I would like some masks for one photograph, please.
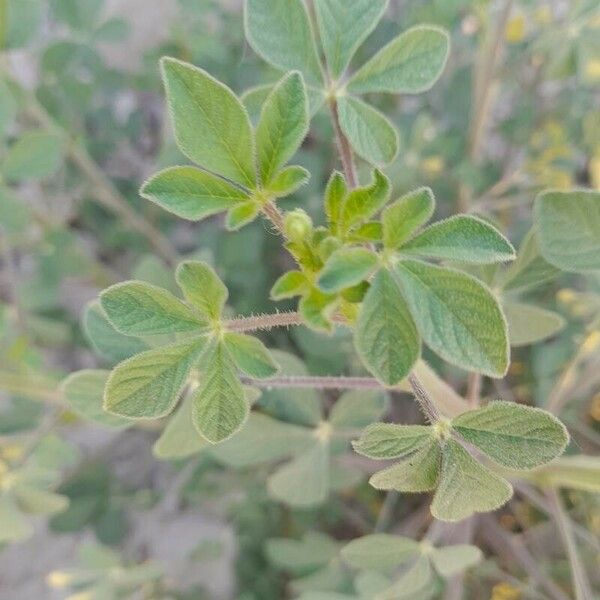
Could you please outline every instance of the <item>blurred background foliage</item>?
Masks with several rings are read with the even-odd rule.
[[[132,277],[173,289],[170,265],[175,255],[197,257],[214,264],[230,290],[230,306],[240,315],[274,310],[267,292],[290,261],[264,222],[258,221],[234,234],[225,234],[219,217],[196,224],[183,222],[138,197],[138,188],[147,176],[163,166],[187,162],[175,146],[166,115],[157,59],[165,54],[198,64],[241,94],[255,85],[277,80],[278,74],[253,53],[244,40],[242,8],[236,0],[183,0],[161,3],[94,0],[0,0],[0,365],[0,596],[4,598],[228,598],[272,600],[312,588],[346,590],[349,576],[332,562],[286,560],[268,551],[270,538],[300,538],[312,529],[342,540],[370,531],[381,509],[382,496],[363,482],[313,509],[298,509],[275,502],[265,491],[266,466],[224,470],[217,457],[206,455],[174,461],[156,461],[151,449],[161,429],[158,423],[135,429],[105,429],[66,409],[60,381],[73,370],[110,366],[120,359],[109,346],[95,353],[81,325],[86,304],[105,286]],[[597,0],[514,0],[393,0],[383,21],[359,51],[358,64],[412,23],[429,22],[451,31],[452,53],[441,81],[425,95],[369,97],[395,124],[402,140],[399,156],[387,170],[396,196],[425,184],[435,191],[440,219],[462,209],[495,221],[517,246],[531,225],[531,206],[537,192],[545,188],[600,187],[600,13]],[[563,315],[567,325],[549,341],[515,349],[508,378],[485,386],[484,395],[545,405],[553,397],[579,448],[596,455],[600,447],[600,277],[563,274],[544,286],[523,292],[524,297]],[[300,357],[311,374],[360,374],[348,334],[341,330],[328,339],[302,328],[268,333],[267,344]],[[569,590],[569,569],[556,548],[552,526],[535,504],[518,495],[499,521],[509,542],[528,545],[563,589]],[[296,162],[311,171],[311,182],[286,201],[289,208],[301,207],[319,222],[324,184],[337,162],[329,118],[318,112]],[[467,579],[467,597],[500,599],[540,597],[510,552],[489,558]],[[569,513],[588,538],[584,555],[589,574],[598,581],[599,497],[574,490],[569,493]],[[424,524],[422,498],[409,496],[394,508],[399,532],[415,535]],[[462,373],[428,354],[427,360],[458,392],[465,391]],[[404,421],[418,419],[413,404],[401,398],[396,409]],[[283,410],[274,390],[259,401],[271,410]]]

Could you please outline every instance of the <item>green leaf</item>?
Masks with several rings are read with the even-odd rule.
[[[478,512],[487,512],[495,510],[505,504],[512,495],[512,487],[507,481],[493,473],[470,456],[468,452],[457,442],[451,439],[446,441],[443,451],[441,479],[431,507],[431,511],[434,517],[440,520],[452,522],[462,520]]]
[[[262,108],[261,115],[256,131],[256,144],[261,180],[264,185],[268,185],[276,173],[289,161],[299,148],[308,130],[308,106],[306,93],[302,76],[299,72],[295,71],[286,75],[271,91]]]
[[[378,594],[378,600],[411,600],[418,598],[418,594],[423,591],[431,584],[433,575],[431,564],[428,558],[423,556],[419,558],[413,566],[408,570],[389,588]]]
[[[227,210],[248,198],[247,194],[227,181],[211,173],[193,167],[179,166],[166,169],[157,173],[144,183],[140,191],[141,196],[157,204],[166,210],[180,217],[194,221],[198,221],[214,214]]]
[[[321,74],[313,34],[304,3],[300,1],[278,0],[246,0],[244,13],[246,37],[251,47],[264,59],[272,65],[281,70],[299,70],[310,83],[321,85]]]
[[[7,131],[12,125],[17,115],[18,105],[11,88],[4,79],[0,78],[0,136],[4,137]]]
[[[319,275],[317,283],[320,289],[326,293],[336,293],[346,288],[351,287],[367,279],[370,274],[375,268],[378,262],[378,257],[374,252],[368,249],[360,247],[345,247],[333,252],[326,262]]]
[[[196,339],[147,351],[133,357],[119,364],[112,372],[107,382],[104,395],[104,409],[113,414],[135,418],[158,418],[169,414],[173,409],[186,382],[193,364],[203,351],[205,342],[203,338]]]
[[[237,367],[246,374],[252,377],[261,379],[271,377],[277,373],[279,369],[277,364],[270,354],[268,350],[260,340],[255,337],[249,335],[227,332],[224,336],[224,343]]]
[[[400,462],[378,472],[371,477],[369,482],[374,488],[382,490],[394,490],[402,492],[424,492],[434,489],[437,485],[440,473],[441,453],[438,442],[430,436],[427,442],[415,452]]]
[[[313,447],[276,471],[268,480],[267,484],[270,494],[275,498],[294,507],[308,507],[320,504],[326,500],[329,490],[329,482],[330,460],[328,443],[316,442]]]
[[[443,71],[449,51],[449,36],[444,30],[431,26],[416,26],[397,36],[355,73],[348,84],[348,90],[353,93],[383,92],[398,93],[419,93],[431,88]]]
[[[583,273],[600,269],[600,192],[583,190],[569,192],[551,191],[540,194],[535,201],[534,213],[538,238],[542,255],[551,264],[565,271]]]
[[[241,102],[229,88],[215,79],[205,71],[194,66],[171,58],[162,58],[161,65],[168,102],[177,142],[181,150],[189,159],[207,169],[248,187],[254,187],[256,180],[254,160],[255,155],[253,134],[249,118]]]
[[[376,168],[373,173],[373,181],[369,186],[359,187],[352,190],[347,196],[341,208],[340,220],[343,228],[347,231],[356,225],[368,220],[382,208],[388,200],[390,192],[390,183],[388,178]]]
[[[432,437],[432,427],[420,425],[400,425],[389,423],[373,423],[364,430],[359,440],[353,442],[354,450],[364,456],[375,459],[388,459],[404,457],[428,445]]]
[[[355,152],[366,161],[376,166],[384,166],[392,162],[398,153],[399,145],[398,133],[395,128],[385,116],[373,107],[358,99],[350,96],[343,96],[338,99],[339,122],[342,130],[350,142]]]
[[[562,316],[555,312],[540,308],[534,305],[511,301],[504,301],[503,308],[508,324],[510,342],[511,346],[519,346],[532,344],[552,336],[564,328],[566,322]]]
[[[239,204],[233,207],[228,211],[226,221],[226,227],[228,231],[236,231],[254,220],[260,212],[260,205],[254,200],[250,200]]]
[[[360,390],[353,390],[344,393],[338,399],[332,408],[329,414],[329,423],[336,429],[356,428],[365,427],[381,416],[386,406],[386,395],[378,391]]]
[[[298,308],[307,325],[317,330],[330,332],[332,329],[332,324],[330,320],[331,315],[336,307],[336,296],[332,295],[326,295],[314,287],[308,294],[302,297],[299,303]]]
[[[83,320],[83,329],[86,336],[93,347],[102,357],[112,362],[118,362],[123,360],[148,349],[147,344],[137,338],[119,333],[108,320],[101,306],[99,301],[92,301],[85,309]]]
[[[66,22],[75,31],[89,30],[96,24],[103,6],[102,0],[52,0],[52,6],[54,15],[58,20]]]
[[[184,458],[198,453],[210,445],[209,442],[200,435],[194,426],[192,418],[192,405],[191,398],[187,398],[169,420],[158,439],[153,446],[153,453],[155,457],[165,460],[170,460]]]
[[[397,266],[395,271],[413,318],[424,341],[445,360],[458,366],[494,377],[501,377],[506,373],[509,362],[509,347],[506,323],[497,301],[490,291],[481,283],[474,278],[457,270],[440,267],[413,260],[402,260]]]
[[[249,412],[249,404],[245,396],[243,388],[237,376],[234,363],[228,350],[223,342],[215,341],[209,347],[203,357],[202,365],[203,373],[200,386],[194,393],[192,401],[193,405],[192,411],[194,424],[199,433],[211,443],[217,443],[229,438],[239,430],[247,419]]]
[[[265,546],[266,554],[270,561],[277,566],[295,572],[304,572],[326,565],[338,555],[338,544],[328,536],[319,532],[308,531],[301,540],[285,538],[272,538],[267,540]]]
[[[481,562],[483,556],[481,551],[478,547],[468,544],[457,544],[433,549],[431,556],[432,563],[437,572],[443,577],[448,578]]]
[[[600,493],[600,457],[596,456],[580,455],[574,456],[563,456],[544,467],[536,470],[531,474],[544,486],[550,486],[558,488],[565,488],[590,492],[593,493]]]
[[[561,422],[548,412],[539,409],[502,401],[493,401],[483,408],[464,413],[453,420],[452,426],[463,438],[483,452],[499,465],[515,469],[531,469],[546,463],[563,453],[569,440],[567,430]]]
[[[33,535],[35,529],[18,509],[13,499],[9,496],[4,494],[0,496],[0,543],[11,543],[23,541]]]
[[[352,567],[359,569],[387,570],[399,566],[419,556],[419,543],[407,537],[382,533],[377,533],[354,539],[342,548],[341,553],[344,560]]]
[[[386,249],[395,249],[401,246],[411,235],[431,218],[435,207],[435,200],[431,189],[423,187],[405,195],[385,209],[382,214],[383,234],[383,242]]]
[[[139,281],[128,281],[111,286],[102,292],[100,296],[101,305],[112,325],[121,333],[135,336],[156,335],[183,332],[202,332],[206,325],[205,321],[195,314],[182,302],[169,292],[161,288]]]
[[[328,220],[333,226],[334,232],[340,219],[343,203],[347,195],[348,191],[347,185],[343,174],[335,170],[331,175],[326,187],[325,194],[325,210]]]
[[[383,15],[388,4],[388,0],[355,0],[350,3],[340,0],[317,0],[314,4],[321,39],[330,73],[334,79],[339,78],[346,69],[350,61],[358,48],[373,30]]]
[[[389,271],[381,269],[374,278],[361,306],[354,338],[356,348],[364,364],[379,380],[388,385],[395,385],[408,375],[412,367],[419,357],[421,348],[420,338],[405,301],[397,285]]]
[[[304,168],[296,165],[292,165],[283,169],[273,177],[266,187],[268,191],[278,197],[284,197],[290,195],[307,183],[310,178],[310,173]]]
[[[253,410],[244,426],[236,435],[221,443],[211,448],[210,454],[222,464],[238,468],[263,464],[288,458],[306,450],[314,444],[314,437],[311,429],[283,422],[257,412]]]
[[[61,386],[66,402],[73,410],[84,418],[108,427],[122,427],[131,424],[130,420],[106,413],[103,409],[103,399],[104,391],[110,372],[103,370],[85,369],[71,374],[62,382]]]
[[[277,279],[271,290],[270,295],[271,299],[276,300],[280,300],[300,295],[304,292],[309,282],[303,272],[297,271],[289,271]]]
[[[509,261],[515,258],[515,252],[510,242],[494,227],[482,220],[475,217],[464,215],[458,215],[433,224],[402,247],[401,252],[405,254],[414,254],[426,257],[458,261],[475,264],[486,264]]]
[[[226,287],[212,268],[204,262],[196,261],[184,261],[177,266],[176,279],[184,294],[186,300],[205,316],[217,321],[220,317],[228,297],[228,292]]]
[[[49,515],[55,514],[63,511],[69,506],[69,500],[65,496],[41,489],[32,485],[19,485],[14,488],[14,495],[18,502],[20,508],[24,511],[30,514]]]
[[[55,174],[62,162],[64,147],[62,138],[58,135],[41,131],[32,131],[24,134],[10,147],[3,160],[2,175],[9,181],[40,180]]]

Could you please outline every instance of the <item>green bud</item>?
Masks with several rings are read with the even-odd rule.
[[[319,243],[318,250],[319,255],[321,259],[325,262],[334,251],[340,248],[342,244],[340,240],[332,236],[328,236]]]
[[[311,234],[313,227],[312,221],[308,214],[303,209],[297,209],[286,214],[284,226],[286,237],[291,241],[296,242],[300,242],[306,239]]]

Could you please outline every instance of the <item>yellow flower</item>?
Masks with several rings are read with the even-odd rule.
[[[494,586],[490,600],[520,600],[522,596],[520,590],[514,586],[504,582],[498,584]]]
[[[435,155],[423,159],[421,163],[421,167],[423,171],[432,176],[439,175],[443,170],[445,165],[444,160],[441,156]]]
[[[506,25],[505,34],[505,38],[508,43],[519,43],[525,38],[526,30],[526,23],[524,15],[520,14],[511,18]]]
[[[48,574],[46,578],[46,582],[49,587],[56,588],[64,588],[68,586],[72,581],[72,577],[70,574],[63,571],[53,571]]]
[[[584,73],[587,80],[593,82],[600,80],[600,59],[596,58],[592,58],[585,63],[584,69]]]

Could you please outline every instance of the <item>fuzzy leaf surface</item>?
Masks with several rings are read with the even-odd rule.
[[[358,224],[363,222],[369,219],[383,207],[389,198],[390,190],[390,183],[388,178],[380,171],[376,169],[373,173],[373,179],[371,185],[355,188],[347,195],[340,212],[340,219],[343,229],[347,231]]]
[[[385,570],[405,563],[418,556],[419,552],[419,543],[407,537],[383,533],[376,533],[355,539],[344,546],[341,551],[342,558],[354,568],[365,569]]]
[[[179,264],[176,273],[176,281],[181,288],[187,301],[203,314],[212,319],[218,320],[228,297],[228,292],[226,287],[212,268],[204,262],[196,261],[185,261]]]
[[[224,335],[224,342],[234,362],[239,369],[249,376],[257,378],[268,378],[278,373],[279,367],[265,346],[258,338],[248,335],[229,332]]]
[[[384,209],[382,216],[384,246],[388,249],[395,249],[399,247],[417,230],[430,220],[435,207],[435,200],[431,189],[423,187],[405,195]]]
[[[407,456],[427,445],[432,438],[432,430],[430,426],[416,425],[399,425],[391,423],[373,423],[363,431],[359,440],[353,442],[354,450],[364,456],[375,459],[389,459]]]
[[[318,281],[318,285],[321,290],[326,293],[335,293],[340,291],[345,288],[353,286],[366,279],[375,268],[378,261],[377,255],[369,249],[361,247],[345,247],[335,251],[331,254],[320,273]]]
[[[511,346],[519,346],[532,344],[545,339],[554,335],[564,328],[566,321],[561,315],[553,311],[547,310],[534,305],[520,302],[506,301],[503,304],[503,308],[507,321]]]
[[[434,549],[431,555],[431,559],[435,569],[443,577],[448,578],[481,562],[483,556],[481,550],[476,546],[469,544],[457,544]]]

